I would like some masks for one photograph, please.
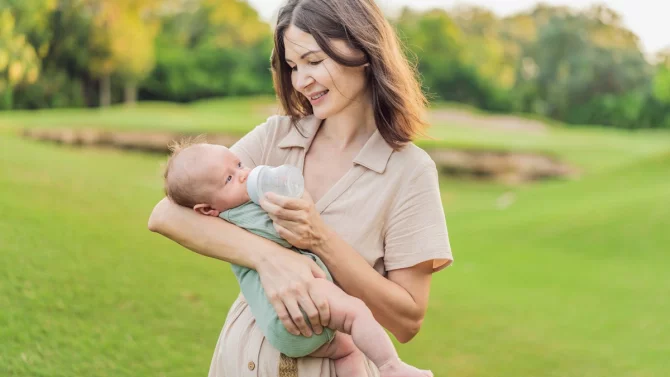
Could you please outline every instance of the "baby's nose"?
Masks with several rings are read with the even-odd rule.
[[[252,169],[246,168],[245,167],[240,175],[240,180],[243,184],[246,181],[251,170]]]

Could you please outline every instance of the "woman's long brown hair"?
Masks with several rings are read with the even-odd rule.
[[[375,121],[380,134],[393,149],[398,150],[424,131],[427,125],[424,118],[427,101],[422,91],[415,66],[410,65],[401,48],[401,43],[394,30],[373,0],[289,0],[279,11],[274,37],[274,48],[271,59],[274,86],[285,113],[291,117],[295,126],[300,118],[312,114],[313,110],[309,100],[293,88],[291,78],[291,69],[285,61],[284,33],[291,24],[313,36],[319,46],[328,56],[341,65],[354,67],[369,63],[367,70],[368,85],[371,90]],[[362,58],[352,58],[338,53],[331,44],[331,40],[343,40],[353,49],[363,52]]]

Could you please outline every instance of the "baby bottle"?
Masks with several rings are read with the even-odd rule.
[[[302,196],[304,188],[304,179],[301,172],[297,167],[290,165],[282,165],[277,167],[273,167],[265,165],[260,165],[253,169],[249,174],[247,180],[247,191],[251,200],[258,205],[260,200],[268,191],[283,196],[298,198]]]

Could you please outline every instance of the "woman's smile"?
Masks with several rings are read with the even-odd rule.
[[[327,96],[329,90],[325,90],[325,91],[318,92],[308,96],[308,97],[310,101],[313,106],[317,105],[323,102]]]

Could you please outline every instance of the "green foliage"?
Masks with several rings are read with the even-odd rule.
[[[653,88],[654,98],[663,103],[670,104],[670,68],[667,66],[659,66],[655,77],[653,83]]]
[[[91,13],[91,20],[93,25],[91,43],[96,43],[100,51],[104,50],[105,54],[97,54],[91,60],[91,72],[95,75],[105,75],[116,74],[126,81],[139,81],[152,71],[154,60],[154,39],[159,27],[157,19],[152,14],[159,3],[155,0],[87,0],[90,2],[89,9],[94,9]]]
[[[143,98],[179,101],[190,101],[207,97],[264,94],[273,93],[269,66],[269,58],[272,47],[271,31],[267,25],[259,21],[257,13],[245,3],[239,1],[203,0],[200,7],[192,12],[176,12],[163,18],[163,28],[156,41],[157,51],[157,61],[155,71],[142,83],[141,94]]]
[[[15,92],[13,108],[32,108],[85,106],[94,103],[89,95],[94,91],[89,74],[89,65],[91,56],[99,52],[89,42],[91,24],[82,0],[60,0],[57,8],[54,1],[15,1],[11,8],[17,15],[17,24],[29,29],[28,38],[40,57],[42,75],[31,85],[19,87]]]
[[[53,37],[53,31],[49,26],[49,17],[56,7],[58,1],[54,0],[0,0],[0,10],[9,10],[14,16],[16,24],[15,29],[26,36],[27,41],[32,45],[40,59],[44,58],[47,54],[49,50],[49,42]]]
[[[0,106],[17,109],[25,108],[96,106],[118,101],[124,93],[131,102],[139,91],[139,100],[164,100],[184,102],[213,97],[273,94],[269,58],[273,46],[271,26],[261,21],[256,11],[241,0],[0,0],[0,11],[5,17],[0,38]],[[624,26],[621,15],[606,6],[597,5],[581,10],[542,4],[502,19],[484,7],[458,6],[448,11],[436,9],[420,12],[406,8],[392,21],[408,49],[407,54],[418,67],[424,89],[431,99],[465,103],[490,111],[532,113],[573,124],[593,123],[626,128],[666,127],[670,121],[670,52],[660,53],[654,65],[642,54],[638,37]]]
[[[649,83],[651,70],[640,51],[617,46],[611,47],[600,46],[592,40],[590,24],[591,20],[581,15],[571,16],[553,17],[540,29],[538,39],[529,51],[529,55],[537,66],[537,76],[532,80],[539,91],[536,100],[545,103],[543,114],[557,119],[578,123],[584,121],[575,116],[574,111],[588,101],[611,103],[613,96],[622,95],[643,88]],[[623,111],[630,115],[635,99],[622,101],[630,106]],[[636,120],[627,117],[625,121],[627,125]],[[603,118],[598,123],[612,124]]]
[[[488,65],[481,64],[482,59],[491,58],[496,52],[491,53],[491,48],[472,49],[468,38],[446,11],[435,10],[420,14],[405,8],[396,24],[397,28],[405,43],[418,58],[418,66],[426,91],[437,99],[469,103],[487,109],[499,109],[497,102],[500,98],[495,82],[491,82],[486,79],[495,75]]]
[[[19,24],[17,24],[15,16],[10,8],[2,7],[0,10],[0,93],[3,93],[0,99],[0,109],[5,108],[12,109],[14,100],[13,93],[15,88],[21,85],[27,85],[35,83],[39,76],[39,59],[37,53],[32,45],[28,42],[26,34],[22,31]]]
[[[404,10],[398,20],[398,26],[408,45],[419,58],[418,66],[427,89],[439,99],[468,103],[484,109],[505,112],[511,111],[536,113],[566,122],[578,124],[593,123],[629,128],[662,126],[664,119],[651,111],[655,106],[649,92],[655,69],[647,62],[640,51],[638,38],[623,26],[619,15],[606,7],[596,6],[580,12],[573,12],[569,8],[540,5],[530,11],[501,19],[482,7],[459,6],[449,13],[437,10],[420,13]],[[657,99],[664,89],[663,76],[659,74],[655,90]]]

